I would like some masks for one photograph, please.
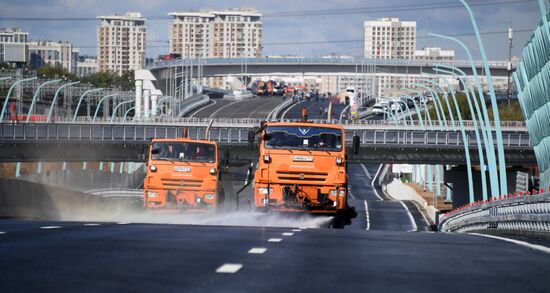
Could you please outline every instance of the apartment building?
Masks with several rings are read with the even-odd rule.
[[[129,12],[125,14],[117,14],[110,16],[98,16],[100,24],[97,30],[97,44],[98,70],[101,72],[114,72],[120,75],[125,71],[143,69],[146,63],[146,32],[145,19],[140,13],[134,12]]]
[[[183,58],[221,58],[260,57],[262,48],[262,14],[253,9],[232,9],[223,11],[201,10],[197,12],[172,12],[167,15],[174,17],[170,25],[170,52],[181,54]]]
[[[39,68],[47,64],[56,67],[65,68],[68,72],[75,73],[76,71],[76,67],[79,57],[79,49],[74,47],[72,43],[59,41],[59,42],[39,40],[37,41],[32,41],[28,42],[28,57],[30,68]]]
[[[2,28],[0,31],[0,61],[10,63],[27,63],[27,43],[29,32],[24,32],[17,28]]]
[[[385,17],[372,21],[364,21],[364,55],[366,58],[389,59],[414,59],[416,47],[416,22],[412,21],[401,21],[397,18],[389,17]]]

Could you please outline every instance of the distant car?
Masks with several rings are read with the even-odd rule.
[[[372,110],[374,114],[380,115],[384,114],[385,110],[386,112],[388,108],[387,104],[379,103],[378,103],[373,106]]]

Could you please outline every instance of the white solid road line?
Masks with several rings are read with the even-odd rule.
[[[262,254],[266,252],[267,250],[267,248],[258,248],[254,247],[256,248],[252,248],[247,252],[250,254]]]
[[[512,243],[519,245],[550,254],[550,247],[542,246],[543,245],[534,244],[514,239],[513,239],[502,237],[497,236],[478,233],[468,233],[468,234],[480,236],[490,238],[496,239]]]
[[[280,242],[284,239],[280,238],[271,238],[267,240],[269,241],[267,242],[276,242],[274,243],[279,242]]]
[[[371,186],[373,190],[375,195],[382,201],[384,200],[378,193],[377,191],[374,183],[378,176],[383,166],[381,163],[375,175],[372,179],[371,184]]]
[[[116,224],[121,225],[127,225],[132,223],[129,222],[119,222]]]
[[[239,271],[243,266],[244,265],[240,264],[226,263],[228,264],[224,264],[216,269],[216,273],[235,273]]]
[[[289,232],[285,232],[281,234],[284,236],[292,236],[295,234],[290,232]]]
[[[214,100],[213,99],[213,103],[207,106],[202,108],[195,112],[191,115],[189,117],[191,118],[195,116],[197,114],[205,109],[206,109],[213,106],[218,102]]]
[[[300,232],[303,230],[299,229],[292,229],[293,232]]]
[[[367,225],[366,230],[370,230],[370,217],[369,212],[368,205],[366,200],[364,200],[365,213],[366,217],[366,223]]]
[[[372,176],[366,167],[362,162],[360,165],[369,179],[372,179]]]
[[[4,234],[8,234],[6,232],[0,231],[0,235]]]
[[[402,202],[404,201],[399,201],[399,202],[403,207],[406,211],[411,223],[412,229],[408,231],[411,232],[418,231],[418,228],[414,219],[410,211],[407,206]]]
[[[102,224],[96,223],[85,223],[84,226],[99,226]]]
[[[284,119],[284,118],[288,111],[297,105],[301,103],[302,102],[297,102],[299,103],[296,103],[287,108],[288,109],[284,111],[280,118],[280,119]]]
[[[59,229],[63,227],[60,226],[44,226],[40,227],[40,229]]]

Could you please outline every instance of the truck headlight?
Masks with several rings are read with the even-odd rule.
[[[329,192],[329,196],[330,196],[334,197],[338,195],[341,196],[345,196],[346,192],[345,190],[330,190]]]
[[[337,157],[336,160],[336,164],[340,165],[341,163],[342,165],[342,158],[341,157]]]
[[[215,198],[215,195],[213,194],[205,194],[204,197],[206,199],[211,200]]]
[[[150,198],[157,198],[158,196],[158,192],[151,191],[147,191],[147,197]]]
[[[269,188],[258,188],[258,193],[262,195],[272,194],[273,189],[271,188],[267,189]]]
[[[151,164],[150,168],[151,172],[156,172],[157,170],[157,169],[156,165],[152,164]]]
[[[216,172],[215,168],[210,168],[210,172],[209,170],[210,174],[214,175]]]
[[[269,163],[270,161],[270,156],[268,155],[264,155],[263,158],[263,160],[265,163]]]

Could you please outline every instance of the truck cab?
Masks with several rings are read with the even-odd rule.
[[[218,208],[225,198],[221,186],[221,171],[219,165],[218,145],[214,142],[182,138],[178,139],[154,139],[150,146],[147,173],[144,183],[144,207],[152,209],[172,208],[177,209],[205,209],[212,210]]]
[[[306,122],[267,122],[261,131],[260,150],[260,156],[254,178],[254,192],[253,205],[259,209],[283,211],[297,211],[320,214],[335,214],[346,211],[348,207],[347,201],[348,191],[346,168],[345,140],[343,127],[339,125],[317,124]]]

